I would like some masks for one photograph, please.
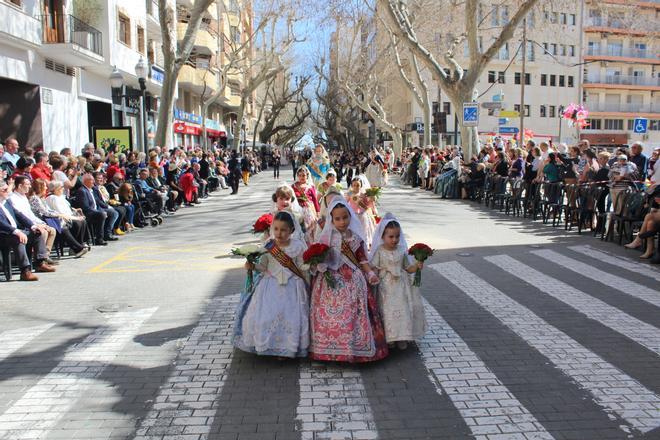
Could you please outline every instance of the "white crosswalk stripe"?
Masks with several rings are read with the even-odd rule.
[[[350,366],[303,362],[300,369],[300,398],[296,413],[296,419],[300,424],[301,440],[359,440],[378,439],[378,434],[374,426],[373,416],[360,372]]]
[[[53,327],[53,323],[52,323],[26,328],[10,330],[0,333],[0,362],[5,360],[26,345],[31,341],[46,331]]]
[[[426,335],[419,343],[423,361],[430,374],[430,379],[439,394],[446,392],[477,440],[485,440],[491,435],[523,433],[528,437],[540,440],[554,438],[516,398],[429,303],[425,301],[425,312],[429,327]]]
[[[631,261],[630,259],[617,256],[602,251],[587,245],[582,246],[570,246],[567,248],[573,251],[599,260],[604,262],[656,280],[660,282],[660,271],[650,266],[642,264],[638,261]]]
[[[660,308],[660,295],[658,290],[654,290],[645,286],[627,279],[606,272],[575,259],[563,255],[557,252],[546,249],[531,251],[530,253],[545,259],[581,275],[616,289],[622,292],[647,302]]]
[[[660,355],[660,330],[604,302],[570,286],[561,281],[546,275],[517,260],[506,255],[486,256],[486,260],[526,282],[535,288],[567,304],[597,322],[618,332],[654,352]]]
[[[617,414],[640,432],[648,432],[660,426],[660,397],[626,374],[539,317],[532,312],[468,270],[456,261],[431,265],[431,267],[457,287],[538,351],[580,386],[591,393],[597,403],[609,411]],[[638,404],[636,410],[626,409],[619,402]]]
[[[96,379],[129,341],[135,336],[144,322],[155,312],[156,308],[149,308],[136,311],[118,313],[109,318],[107,324],[95,331],[81,342],[71,347],[55,368],[32,387],[0,417],[0,439],[9,440],[44,438],[57,423],[74,405],[87,389],[94,384]]]
[[[161,386],[158,394],[154,400],[153,407],[141,421],[135,439],[141,439],[164,435],[199,434],[208,434],[214,422],[214,416],[218,410],[212,409],[219,398],[227,378],[226,373],[231,363],[233,350],[232,339],[232,328],[234,312],[239,299],[239,294],[215,298],[208,304],[208,308],[198,324],[191,332],[180,353],[172,374]],[[211,369],[210,374],[188,375],[202,364]],[[184,389],[185,394],[176,392]]]

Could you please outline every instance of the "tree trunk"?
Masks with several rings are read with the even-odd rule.
[[[431,115],[432,110],[430,101],[427,94],[424,100],[425,102],[424,109],[423,113],[424,133],[423,137],[424,147],[431,145],[432,120]]]
[[[462,148],[464,156],[464,160],[467,162],[471,157],[473,155],[478,153],[478,127],[465,127],[462,123],[462,117],[458,118],[461,135],[461,140],[460,144]],[[464,102],[471,102],[474,90],[473,87],[464,87],[455,92],[448,91],[448,95],[457,113],[461,116]]]
[[[242,127],[244,115],[245,107],[245,99],[242,99],[237,116],[236,125],[233,142],[232,148],[237,151],[239,151],[240,144],[242,133]],[[243,153],[242,149],[240,153]]]
[[[161,92],[158,116],[158,124],[155,137],[155,145],[169,149],[172,145],[173,104],[175,89],[180,68],[175,65],[171,69],[169,74],[165,76]]]

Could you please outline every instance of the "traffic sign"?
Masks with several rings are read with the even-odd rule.
[[[502,102],[504,98],[504,94],[502,93],[495,95],[492,96],[492,101],[497,102]]]
[[[499,117],[504,118],[518,118],[520,117],[520,113],[518,111],[514,111],[504,110],[499,112]]]
[[[509,120],[508,118],[499,118],[498,121],[498,125],[502,126],[503,125],[507,124]]]
[[[463,126],[468,127],[474,127],[478,126],[479,118],[479,103],[463,103]]]
[[[499,133],[502,134],[516,134],[519,132],[519,128],[515,127],[499,127]]]
[[[501,109],[502,107],[502,103],[500,102],[483,102],[482,104],[481,102],[481,107],[485,109]]]
[[[644,134],[647,132],[648,126],[648,119],[642,118],[635,118],[633,127],[634,129],[634,133],[640,134]]]

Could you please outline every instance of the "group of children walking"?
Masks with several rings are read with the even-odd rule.
[[[256,263],[246,263],[246,269],[257,272],[252,288],[244,292],[237,309],[234,330],[234,345],[243,351],[281,357],[309,357],[320,361],[367,362],[385,358],[391,348],[406,349],[409,343],[419,339],[426,333],[426,322],[419,288],[414,285],[411,274],[422,269],[423,263],[410,259],[400,222],[391,214],[385,215],[377,225],[375,218],[367,219],[370,232],[365,232],[363,207],[354,195],[361,190],[357,185],[346,195],[334,184],[330,172],[328,181],[319,185],[319,200],[311,201],[311,192],[281,184],[273,194],[272,223],[263,238],[263,254]],[[322,262],[307,264],[304,255],[310,245],[326,249]],[[296,197],[297,192],[307,193],[304,198]],[[312,208],[316,211],[316,220],[312,221]],[[302,208],[300,201],[310,202]]]

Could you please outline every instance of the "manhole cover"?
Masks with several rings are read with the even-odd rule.
[[[472,253],[464,252],[460,252],[462,253],[457,253],[458,256],[463,257],[468,257],[473,255]]]
[[[116,303],[114,304],[105,304],[100,306],[96,308],[97,311],[101,313],[115,313],[125,311],[130,307],[128,304],[120,303]]]

